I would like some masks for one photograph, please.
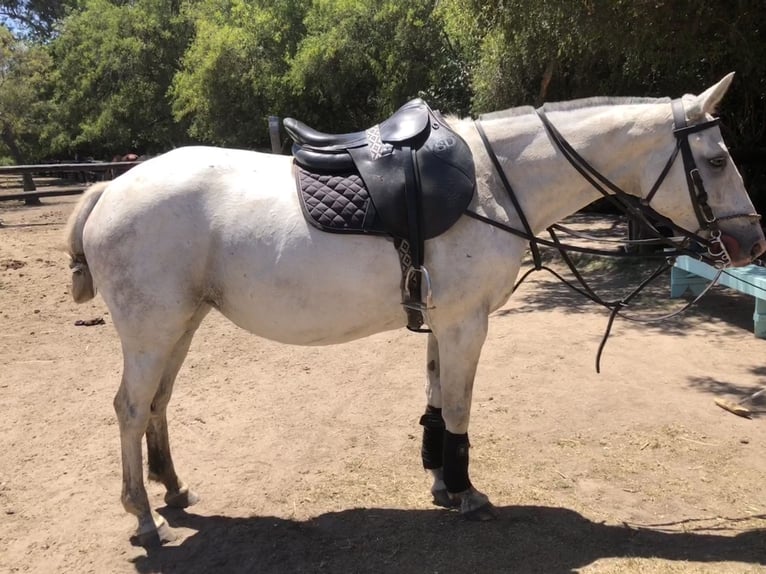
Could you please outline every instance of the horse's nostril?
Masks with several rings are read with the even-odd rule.
[[[754,259],[758,257],[766,251],[766,240],[759,240],[752,247],[750,255]]]

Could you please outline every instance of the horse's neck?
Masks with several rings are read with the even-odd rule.
[[[576,171],[551,141],[537,115],[524,115],[516,117],[486,121],[483,126],[533,232],[537,233],[603,196]],[[656,129],[651,128],[651,115],[635,106],[611,106],[552,113],[548,117],[576,151],[603,175],[629,193],[640,194],[640,176],[649,156],[660,142]],[[487,153],[478,137],[470,136],[477,166],[479,203],[488,214],[501,217],[508,221],[518,221],[507,192],[502,186]],[[642,125],[637,130],[639,120]]]

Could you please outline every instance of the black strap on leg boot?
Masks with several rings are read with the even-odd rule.
[[[445,429],[444,436],[443,460],[444,480],[448,492],[454,494],[462,492],[472,487],[468,474],[469,458],[469,445],[468,434],[454,434]]]
[[[428,470],[441,468],[443,464],[443,456],[445,425],[441,413],[441,409],[428,405],[425,413],[420,420],[420,424],[424,427],[422,440],[421,455],[424,469]]]

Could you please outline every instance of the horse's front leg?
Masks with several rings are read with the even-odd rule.
[[[423,430],[421,452],[423,467],[432,474],[433,482],[431,489],[434,504],[440,506],[449,508],[457,505],[456,501],[449,496],[444,480],[443,467],[443,457],[445,425],[442,415],[442,402],[440,380],[440,372],[439,349],[436,337],[432,333],[428,335],[426,366],[426,388],[427,408],[420,420]]]
[[[427,392],[428,404],[426,412],[420,420],[424,427],[422,455],[424,466],[432,472],[434,479],[432,490],[435,503],[444,506],[460,506],[462,512],[467,518],[485,520],[496,517],[488,497],[474,488],[469,478],[469,447],[468,434],[473,383],[481,351],[487,332],[487,315],[482,313],[472,318],[444,326],[435,325],[433,334],[429,335],[427,365]]]

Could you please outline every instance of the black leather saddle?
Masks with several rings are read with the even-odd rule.
[[[295,162],[306,170],[325,174],[357,172],[368,190],[384,232],[410,241],[414,245],[443,233],[457,221],[472,199],[475,185],[475,175],[472,154],[466,142],[449,127],[440,115],[432,111],[422,99],[415,99],[404,105],[385,121],[366,130],[347,134],[328,134],[319,132],[292,118],[285,118],[284,125],[294,142],[292,150]]]
[[[298,181],[305,180],[308,173],[324,176],[358,176],[368,194],[372,214],[359,218],[366,222],[358,233],[386,233],[398,239],[408,252],[402,259],[403,272],[406,264],[418,271],[424,270],[424,241],[444,233],[458,220],[473,198],[475,183],[475,169],[471,151],[466,142],[451,129],[439,113],[433,110],[420,98],[408,102],[387,119],[366,130],[344,134],[322,133],[292,118],[284,118],[284,127],[293,140],[292,152],[298,168]],[[299,190],[306,214],[306,193]]]

